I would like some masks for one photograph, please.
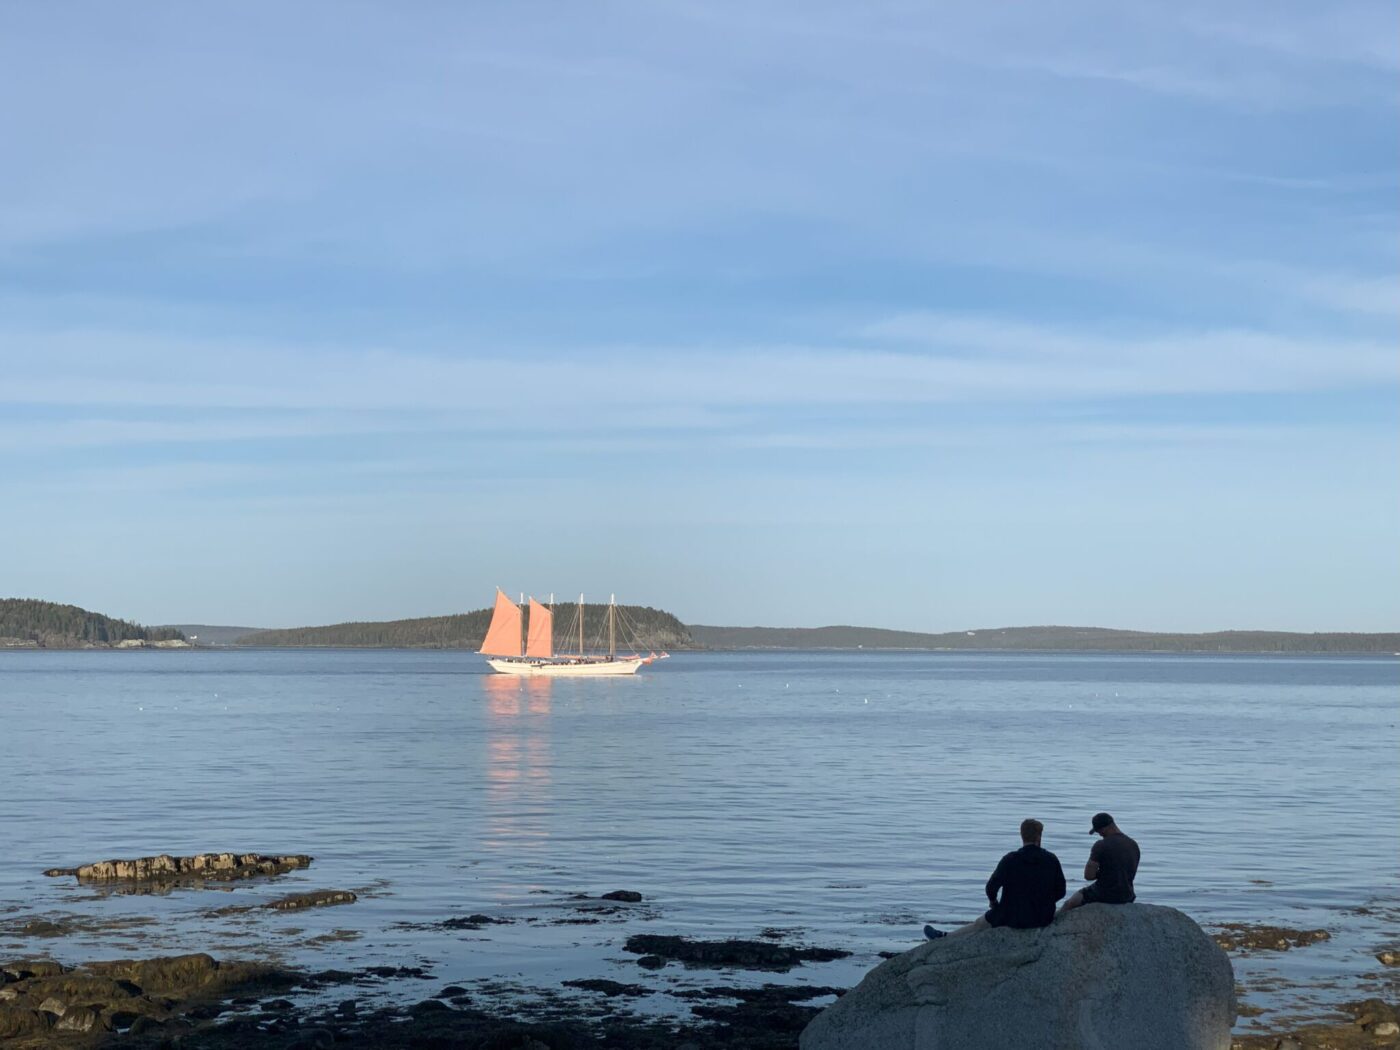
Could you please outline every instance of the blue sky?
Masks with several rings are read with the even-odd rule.
[[[82,13],[14,3],[0,10],[0,592],[72,602],[143,621],[284,625],[445,613],[487,605],[497,583],[511,591],[607,594],[671,609],[688,622],[788,625],[846,622],[924,630],[1047,623],[1174,629],[1400,629],[1400,242],[1397,219],[1400,16],[1392,3],[706,4],[89,4]]]

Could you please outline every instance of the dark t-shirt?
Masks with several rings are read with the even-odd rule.
[[[1086,898],[1105,903],[1130,903],[1136,900],[1133,883],[1140,859],[1140,850],[1137,843],[1127,835],[1122,833],[1101,838],[1091,849],[1090,860],[1098,863],[1098,875],[1086,893]]]
[[[1066,883],[1059,860],[1054,854],[1036,845],[1027,845],[1004,856],[986,885],[986,891],[992,906],[985,916],[992,926],[1008,926],[1021,929],[1039,928],[1049,925],[1055,916],[1055,904],[1066,894]]]

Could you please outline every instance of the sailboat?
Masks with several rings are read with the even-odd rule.
[[[488,657],[488,664],[497,673],[516,675],[581,676],[632,675],[641,667],[665,656],[617,656],[617,610],[614,596],[608,606],[608,651],[606,655],[586,653],[584,649],[583,596],[579,598],[577,617],[578,625],[577,653],[558,654],[554,646],[552,609],[530,598],[528,604],[528,632],[521,604],[516,603],[498,589],[491,622],[479,653]]]

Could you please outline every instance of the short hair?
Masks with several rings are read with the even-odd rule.
[[[1020,832],[1023,843],[1028,844],[1035,844],[1040,841],[1043,833],[1043,824],[1038,820],[1030,818],[1021,821]]]

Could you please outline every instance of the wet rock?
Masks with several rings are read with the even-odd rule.
[[[267,1012],[283,1012],[293,1009],[295,1004],[289,1000],[282,998],[278,998],[264,1002],[261,1006],[262,1011]]]
[[[602,894],[600,899],[628,903],[639,903],[643,900],[643,896],[640,892],[626,890],[617,890]]]
[[[1350,1009],[1356,1024],[1363,1027],[1370,1028],[1382,1024],[1400,1020],[1400,1010],[1380,999],[1369,999],[1358,1003],[1352,1004]]]
[[[261,906],[266,909],[283,911],[298,910],[307,908],[352,903],[358,899],[354,892],[342,890],[317,890],[304,893],[292,894],[267,903]]]
[[[490,925],[503,925],[512,924],[515,920],[490,916],[477,913],[465,916],[458,916],[436,922],[418,923],[395,923],[393,929],[420,930],[479,930]]]
[[[250,853],[206,853],[187,856],[160,855],[147,857],[101,861],[70,868],[51,868],[43,873],[50,877],[74,876],[80,881],[104,882],[109,881],[140,881],[182,878],[211,879],[238,879],[259,876],[276,875],[308,867],[314,858],[306,855],[266,855]]]
[[[451,998],[455,996],[462,996],[467,994],[467,990],[463,987],[456,985],[450,985],[445,987],[437,994],[439,998]]]
[[[110,1026],[103,1018],[99,1012],[89,1007],[76,1007],[65,1012],[55,1025],[55,1030],[69,1032],[85,1032],[109,1030]]]
[[[1216,944],[1227,951],[1285,950],[1309,945],[1330,939],[1330,934],[1325,930],[1300,930],[1277,926],[1233,923],[1221,924],[1216,933],[1211,935]]]
[[[140,1016],[130,1023],[128,1035],[135,1037],[146,1036],[162,1030],[163,1024],[160,1020],[146,1016]]]
[[[438,999],[427,999],[417,1003],[409,1008],[412,1013],[419,1014],[437,1011],[447,1011],[452,1009]]]
[[[575,979],[561,982],[564,986],[578,988],[584,990],[598,992],[610,998],[619,996],[632,997],[641,997],[653,994],[652,990],[639,985],[623,983],[606,979]]]
[[[365,968],[362,972],[367,975],[383,979],[404,978],[431,979],[432,975],[421,967],[407,967],[373,966]]]
[[[1377,953],[1376,958],[1379,962],[1386,966],[1400,966],[1400,951],[1392,950],[1385,950]]]
[[[47,977],[61,974],[66,970],[62,965],[52,960],[21,960],[0,965],[0,973],[4,974],[9,981],[18,981],[36,977]]]
[[[30,920],[19,926],[16,931],[20,936],[31,937],[56,937],[65,936],[70,932],[68,928],[62,924],[48,920],[40,919],[36,920]]]
[[[664,968],[667,964],[667,960],[659,955],[649,954],[640,957],[637,961],[638,966],[650,970],[658,970]]]
[[[303,1033],[299,1041],[293,1044],[289,1050],[330,1050],[336,1043],[335,1035],[330,1029],[318,1028]]]
[[[53,1025],[53,1016],[40,1011],[9,1006],[0,1006],[0,1040],[22,1037],[48,1031]]]
[[[124,982],[78,972],[69,972],[58,976],[29,978],[6,987],[4,998],[16,1008],[40,1010],[52,1015],[55,1019],[64,1017],[76,1007],[89,1006],[98,1012],[122,1008],[135,1013],[142,1012],[142,1005],[134,1001],[134,994],[139,995],[139,990]]]
[[[302,984],[307,987],[320,987],[328,985],[344,984],[357,980],[360,975],[347,971],[335,969],[327,969],[307,975],[302,979]]]
[[[672,993],[678,998],[691,999],[733,998],[743,1002],[777,1004],[805,1001],[826,996],[841,996],[847,989],[821,986],[765,984],[757,988],[711,986],[706,988],[684,990]]]
[[[699,941],[677,936],[639,934],[628,938],[624,946],[626,951],[678,961],[690,966],[720,967],[725,966],[763,970],[786,971],[805,962],[822,962],[848,957],[850,952],[833,949],[796,947],[751,940]]]
[[[480,929],[484,926],[510,924],[512,920],[493,917],[478,913],[467,916],[451,918],[436,924],[437,928],[446,929]]]
[[[790,1004],[765,1004],[741,1003],[733,1006],[698,1006],[693,1008],[693,1013],[699,1017],[740,1029],[746,1028],[787,1034],[791,1038],[796,1038],[820,1012],[815,1008],[797,1006]],[[867,1044],[861,1044],[863,1050]]]
[[[1343,1007],[1351,1016],[1352,1021],[1307,1026],[1285,1033],[1266,1033],[1250,1034],[1237,1037],[1233,1045],[1238,1050],[1356,1050],[1371,1050],[1378,1047],[1394,1047],[1400,1044],[1400,1008],[1377,998],[1349,1004]]]

